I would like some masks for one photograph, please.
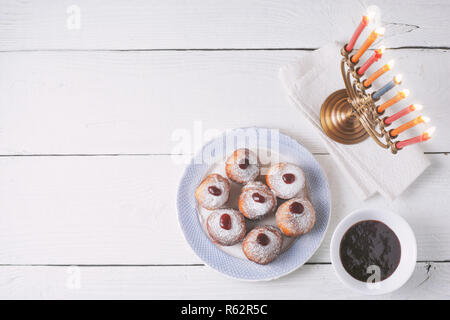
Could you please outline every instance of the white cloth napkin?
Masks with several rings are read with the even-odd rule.
[[[327,137],[323,131],[320,122],[320,111],[323,101],[333,92],[344,87],[340,69],[340,50],[342,46],[337,43],[332,43],[308,54],[298,62],[284,67],[280,70],[280,77],[290,97],[298,108],[317,130],[328,151],[335,161],[339,168],[347,178],[354,192],[362,199],[366,199],[377,192],[391,200],[400,195],[430,164],[428,159],[417,145],[405,148],[394,155],[388,150],[380,148],[370,137],[361,143],[354,145],[345,145],[337,143]]]

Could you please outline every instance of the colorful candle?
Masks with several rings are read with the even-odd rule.
[[[359,59],[372,44],[378,37],[383,35],[385,30],[384,28],[380,28],[373,30],[369,36],[358,51],[352,56],[351,61],[356,64],[359,60]]]
[[[376,50],[375,50],[373,55],[359,68],[358,69],[357,73],[359,74],[357,75],[363,75],[372,64],[377,61],[381,58],[384,51],[385,51],[385,47],[383,46]]]
[[[398,92],[396,96],[391,99],[387,101],[377,108],[377,112],[381,114],[382,113],[388,108],[394,104],[405,98],[409,95],[409,91],[408,89],[404,89],[404,90]]]
[[[399,141],[396,143],[396,147],[397,149],[401,149],[405,147],[406,146],[421,142],[426,141],[430,139],[435,130],[435,127],[432,127],[424,132],[422,135],[409,139],[403,141]]]
[[[394,63],[393,59],[373,73],[372,75],[363,82],[364,87],[368,87],[378,78],[386,72],[393,68]]]
[[[393,79],[380,89],[375,92],[374,93],[372,96],[373,100],[377,100],[383,95],[396,86],[396,85],[401,84],[402,79],[402,75],[396,75]]]
[[[421,110],[422,108],[422,106],[417,104],[411,104],[411,105],[403,109],[391,116],[384,119],[384,123],[387,125],[389,125],[393,123],[395,121],[408,114],[412,112]]]
[[[395,137],[406,130],[411,128],[415,126],[420,123],[428,122],[429,120],[429,118],[421,116],[418,116],[418,117],[390,131],[390,135],[393,137]]]
[[[352,51],[357,40],[364,29],[369,23],[369,22],[373,17],[375,13],[376,12],[369,12],[367,16],[363,16],[361,21],[350,40],[346,46],[345,49],[348,53]]]

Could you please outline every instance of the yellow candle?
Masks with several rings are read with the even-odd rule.
[[[387,101],[377,108],[377,112],[381,114],[381,113],[394,104],[408,96],[409,92],[408,88],[398,92],[396,96],[391,99]]]
[[[420,123],[428,122],[429,120],[429,118],[421,116],[418,116],[418,117],[390,131],[390,135],[393,137],[395,137],[397,136],[404,131],[411,128]]]
[[[386,72],[393,68],[394,63],[393,59],[373,73],[372,75],[363,82],[363,84],[366,88],[370,86],[374,81]]]
[[[359,59],[378,37],[383,35],[385,30],[384,28],[379,28],[374,30],[373,30],[369,36],[358,51],[352,56],[351,61],[356,64],[359,60]]]

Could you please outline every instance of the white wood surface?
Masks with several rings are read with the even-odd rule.
[[[0,50],[20,50],[41,49],[50,50],[73,49],[172,49],[275,48],[316,48],[333,39],[348,40],[369,5],[376,5],[382,10],[382,21],[388,28],[385,39],[388,47],[419,46],[450,46],[450,32],[448,28],[450,9],[450,2],[443,0],[425,1],[415,0],[383,1],[373,0],[369,1],[299,0],[276,1],[272,0],[231,0],[227,1],[203,0],[180,1],[176,0],[123,0],[117,1],[99,0],[95,1],[85,0],[43,0],[37,1],[3,0],[0,15],[3,29],[0,45]],[[68,30],[66,9],[75,3],[81,10],[81,30]]]
[[[351,211],[364,206],[387,208],[404,216],[414,229],[418,240],[418,263],[412,279],[399,291],[379,298],[411,299],[450,298],[450,222],[448,204],[450,174],[448,125],[450,93],[447,82],[450,69],[450,2],[442,0],[430,1],[268,1],[226,1],[192,0],[188,1],[64,0],[19,1],[0,0],[0,298],[221,298],[225,299],[266,298],[286,299],[315,298],[365,298],[345,288],[336,277],[329,262],[329,241],[335,225]],[[289,276],[272,282],[250,283],[229,279],[204,266],[185,243],[177,222],[175,203],[177,185],[184,168],[179,162],[197,149],[197,144],[178,157],[172,135],[179,129],[192,133],[198,120],[202,123],[203,130],[214,129],[213,134],[229,128],[254,125],[277,128],[297,139],[314,153],[328,176],[332,193],[332,218],[326,239],[309,263]],[[365,202],[358,201],[348,190],[346,182],[308,124],[287,100],[276,74],[281,66],[309,54],[309,50],[334,40],[346,41],[356,26],[365,7],[374,3],[381,8],[387,31],[385,43],[389,48],[385,59],[396,58],[396,72],[403,73],[405,86],[412,91],[410,102],[420,102],[438,129],[435,138],[424,146],[433,165],[397,200],[389,202],[377,195]],[[81,30],[68,30],[66,8],[75,3],[81,10]],[[80,275],[80,288],[74,288],[67,284],[74,272]]]
[[[0,276],[0,298],[33,298],[50,299],[54,298],[77,299],[225,299],[337,299],[450,299],[450,265],[441,263],[418,263],[412,277],[405,286],[398,291],[391,294],[372,297],[362,296],[342,286],[335,275],[331,265],[305,265],[298,271],[275,281],[265,282],[244,282],[227,278],[206,266],[175,266],[121,267],[23,266],[3,267]],[[25,292],[24,287],[29,289]]]
[[[279,67],[307,55],[309,51],[240,51],[196,52],[17,52],[0,53],[0,88],[4,88],[0,97],[0,153],[5,154],[105,154],[116,153],[163,154],[172,153],[176,143],[172,139],[173,131],[180,129],[194,132],[194,121],[202,121],[203,130],[223,130],[237,127],[256,126],[279,128],[299,140],[313,152],[327,152],[318,136],[290,102],[282,88],[278,75]],[[424,151],[450,151],[448,142],[450,133],[446,128],[446,122],[450,115],[450,108],[446,107],[446,101],[450,101],[450,90],[445,86],[450,69],[450,54],[445,50],[393,50],[386,53],[386,59],[396,58],[395,72],[404,74],[403,88],[409,88],[411,93],[407,101],[392,108],[396,110],[410,103],[420,103],[425,106],[423,113],[431,118],[438,129],[432,143],[424,143]],[[387,81],[387,75],[378,81],[378,87]]]

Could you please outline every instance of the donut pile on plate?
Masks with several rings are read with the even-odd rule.
[[[225,164],[225,170],[227,177],[214,173],[207,176],[196,189],[195,195],[199,205],[208,210],[212,210],[206,221],[206,229],[210,238],[214,243],[224,246],[231,246],[243,241],[242,250],[248,259],[259,264],[268,264],[280,254],[284,235],[288,237],[297,237],[310,231],[315,223],[315,211],[307,197],[305,176],[301,168],[290,163],[279,163],[272,165],[268,171],[265,184],[256,180],[260,175],[261,167],[257,155],[249,149],[237,149],[227,160]],[[268,225],[255,227],[247,233],[245,219],[257,220],[275,212],[277,227]],[[230,193],[230,180],[242,185],[238,203],[239,210],[225,207]],[[285,200],[277,209],[277,198]]]

